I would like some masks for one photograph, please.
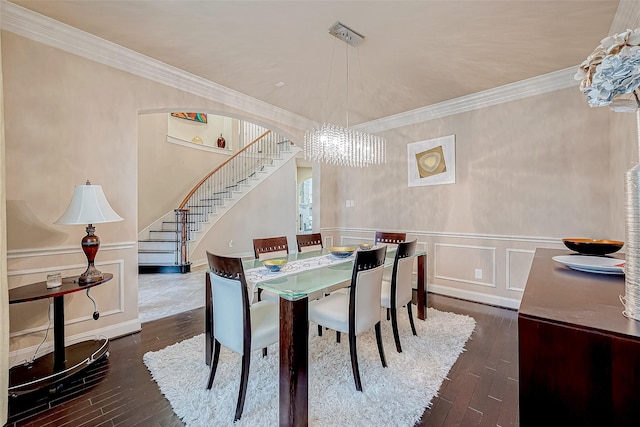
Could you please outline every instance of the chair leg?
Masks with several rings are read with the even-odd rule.
[[[350,352],[352,368],[356,389],[358,391],[362,391],[362,387],[361,382],[359,370],[357,357],[356,340],[356,336],[349,334],[349,340]]]
[[[336,331],[336,342],[339,343],[341,342],[341,333],[338,331]]]
[[[397,314],[397,310],[396,308],[392,308],[390,309],[391,313],[391,317],[392,327],[396,348],[398,353],[402,352],[399,335],[398,328]]]
[[[245,353],[242,357],[242,366],[240,386],[234,422],[240,419],[243,411],[244,404],[246,393],[247,384],[250,365],[250,354]]]
[[[376,337],[380,356],[382,364],[383,367],[387,367],[386,359],[385,358],[382,339],[381,332],[381,326],[379,321],[375,326]]]
[[[214,379],[216,371],[219,358],[220,348],[220,343],[214,338],[214,351],[212,356],[212,360],[210,368],[210,372],[207,387],[207,389],[211,389]]]
[[[416,336],[418,336],[417,335],[412,314],[412,310],[411,306],[412,304],[410,301],[407,305],[408,314],[411,327],[413,335]]]
[[[262,356],[265,357],[267,356],[267,349],[266,347],[262,349]]]
[[[320,325],[318,325],[318,336],[322,336],[322,326]]]

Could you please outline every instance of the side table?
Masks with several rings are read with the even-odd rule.
[[[54,389],[63,380],[85,369],[94,362],[108,355],[109,342],[106,338],[82,341],[65,347],[64,314],[64,298],[66,294],[82,291],[109,281],[113,278],[112,274],[104,273],[103,280],[84,285],[80,285],[77,280],[78,276],[63,278],[61,286],[54,288],[47,288],[46,281],[36,283],[9,290],[9,303],[13,304],[49,298],[53,298],[54,314],[53,324],[54,342],[54,352],[41,356],[33,361],[12,367],[9,373],[9,396],[14,397],[44,388]]]

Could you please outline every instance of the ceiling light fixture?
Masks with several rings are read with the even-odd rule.
[[[384,138],[355,130],[349,128],[349,119],[348,115],[349,105],[349,81],[348,46],[346,46],[346,73],[347,77],[346,92],[346,127],[328,123],[323,124],[305,132],[304,141],[305,156],[308,160],[343,166],[358,167],[364,167],[374,164],[381,164],[386,162],[386,142]],[[364,41],[365,37],[339,22],[337,22],[329,29],[329,33],[351,46],[356,47]]]

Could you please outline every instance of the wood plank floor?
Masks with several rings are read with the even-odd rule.
[[[144,353],[160,349],[203,332],[204,328],[204,309],[197,309],[167,318],[145,323],[141,332],[112,340],[109,359],[94,364],[81,378],[73,379],[60,391],[52,395],[46,393],[23,396],[10,400],[8,426],[183,426],[182,422],[178,419],[152,379],[142,359]],[[478,322],[471,338],[417,426],[518,426],[517,311],[511,310],[430,294],[427,305],[442,311],[471,315]]]

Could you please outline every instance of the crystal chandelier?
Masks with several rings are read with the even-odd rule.
[[[318,127],[305,131],[304,142],[305,159],[317,162],[323,162],[340,166],[359,167],[364,167],[374,164],[381,164],[386,162],[386,142],[384,138],[355,130],[349,128],[348,121],[348,51],[347,54],[347,120],[346,127],[328,123],[324,123]],[[363,36],[337,21],[329,30],[331,34],[348,44],[355,47],[364,40]]]

